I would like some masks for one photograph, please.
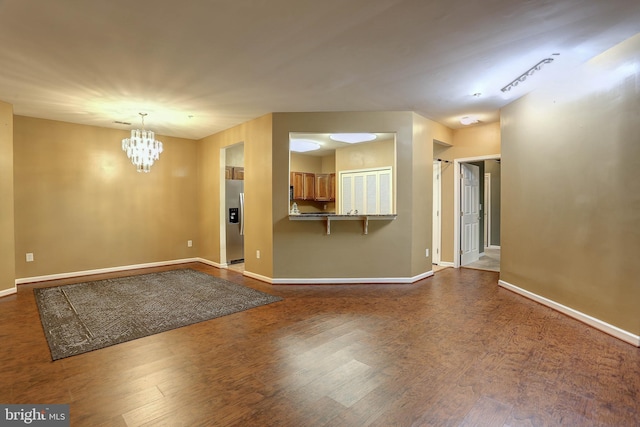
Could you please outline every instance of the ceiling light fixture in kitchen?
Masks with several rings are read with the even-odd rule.
[[[476,117],[472,116],[465,116],[460,119],[460,123],[464,125],[469,125],[474,124],[479,122],[479,121]]]
[[[351,143],[357,143],[370,141],[375,140],[377,136],[371,133],[337,133],[330,135],[330,139],[340,142]]]
[[[144,125],[144,117],[148,114],[144,113],[139,113],[142,120],[142,129],[136,129],[131,131],[131,137],[122,140],[122,150],[126,152],[128,157],[136,167],[138,172],[143,172],[148,173],[154,162],[159,159],[159,155],[163,150],[163,143],[155,139],[154,132],[145,130]]]
[[[300,153],[304,152],[313,151],[320,149],[320,144],[314,141],[306,139],[290,139],[290,150],[296,152],[300,152]]]

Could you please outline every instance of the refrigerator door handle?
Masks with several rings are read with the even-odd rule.
[[[244,234],[244,193],[242,192],[240,193],[239,194],[239,213],[240,231],[240,235],[243,236]]]

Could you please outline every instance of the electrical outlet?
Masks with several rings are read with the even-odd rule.
[[[429,250],[428,247],[425,251],[425,257],[429,257]]]
[[[259,259],[260,259],[261,253],[260,255],[260,250],[257,250],[256,253],[256,258]]]
[[[193,244],[192,240],[188,240],[187,243],[187,247],[192,247],[193,245]]]
[[[26,253],[26,262],[33,262],[34,260],[34,254],[32,253]]]

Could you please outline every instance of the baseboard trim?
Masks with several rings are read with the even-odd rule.
[[[200,262],[207,265],[222,269],[225,268],[227,268],[227,264],[221,264],[207,259],[201,258],[196,258],[195,261]]]
[[[148,263],[123,266],[89,270],[71,272],[40,276],[21,278],[15,280],[15,285],[61,279],[107,273],[124,271],[138,269],[187,263],[194,262],[207,262],[199,258],[188,258],[184,259],[172,260]]]
[[[305,285],[320,284],[393,284],[410,284],[434,275],[433,269],[429,271],[410,278],[395,277],[374,278],[370,277],[364,278],[277,278],[271,279],[271,283],[275,285],[284,284],[284,285],[301,284]]]
[[[615,326],[566,306],[511,284],[499,279],[498,285],[502,287],[546,306],[584,323],[592,327],[630,344],[640,348],[640,336],[631,333]]]
[[[243,275],[244,275],[251,278],[265,282],[270,284],[274,284],[273,279],[259,274],[244,270]]]
[[[455,264],[452,262],[446,262],[442,261],[437,264],[437,265],[445,267],[455,267]]]
[[[3,297],[15,294],[16,292],[17,294],[17,287],[15,286],[12,288],[0,291],[0,298]]]

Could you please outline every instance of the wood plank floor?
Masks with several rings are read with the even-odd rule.
[[[0,403],[70,403],[72,426],[472,426],[640,425],[640,350],[497,286],[498,273],[477,270],[448,268],[412,285],[272,286],[229,271],[194,263],[186,266],[283,297],[284,301],[54,362],[50,358],[33,295],[32,288],[178,268],[168,267],[19,286],[17,294],[0,299]]]

